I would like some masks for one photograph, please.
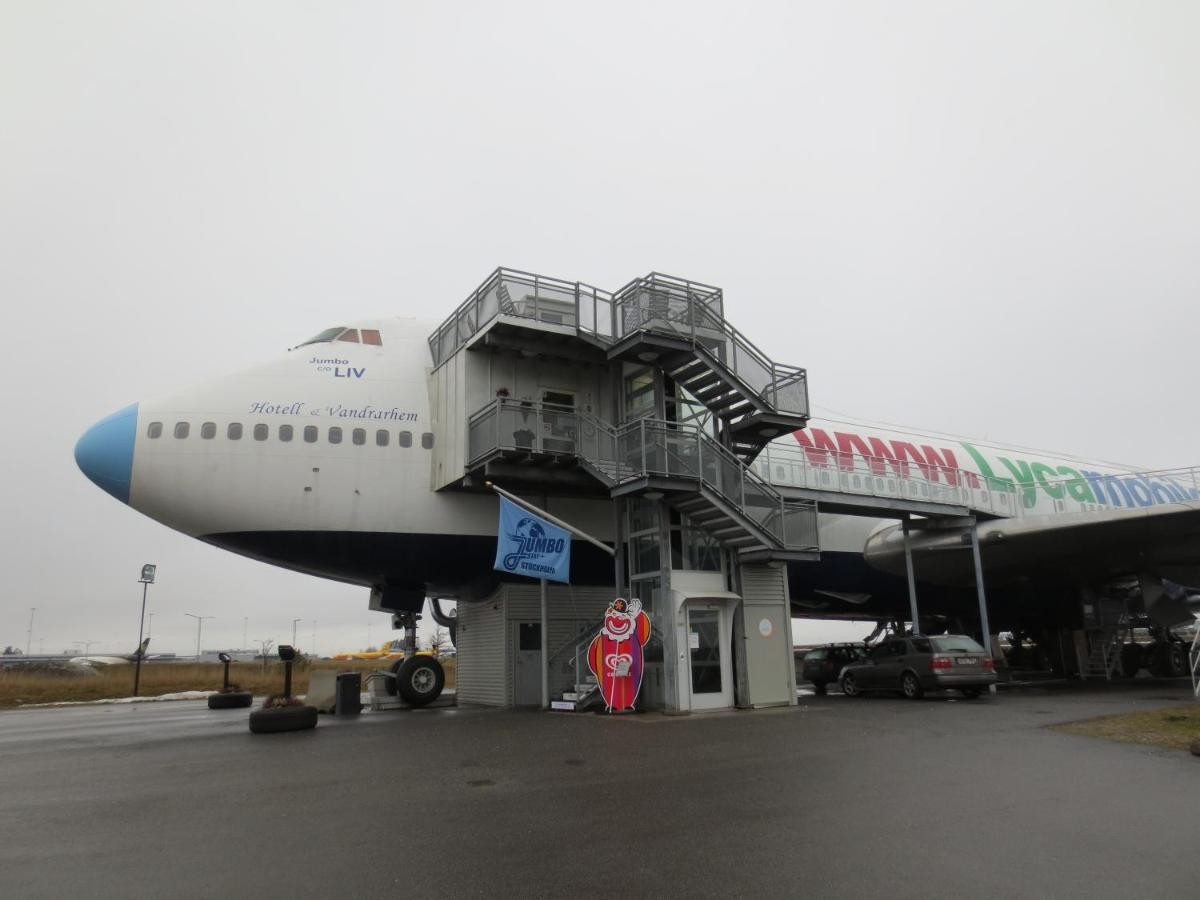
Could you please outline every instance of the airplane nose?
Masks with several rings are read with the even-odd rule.
[[[74,453],[76,462],[81,471],[96,485],[123,503],[128,503],[129,499],[137,416],[137,404],[133,404],[101,420],[88,429],[77,442]]]

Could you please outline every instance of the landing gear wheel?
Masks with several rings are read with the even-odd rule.
[[[982,693],[982,689],[978,687],[971,687],[969,688],[960,688],[960,691],[966,699],[976,699],[980,697]]]
[[[240,708],[245,708],[251,706],[253,701],[253,693],[248,691],[233,691],[210,694],[207,699],[209,710]]]
[[[924,690],[920,684],[919,680],[914,672],[906,672],[902,674],[901,685],[901,689],[904,696],[908,699],[918,700],[924,695]]]
[[[1173,677],[1179,677],[1187,674],[1187,664],[1185,654],[1183,649],[1179,644],[1172,643],[1169,648],[1166,657],[1166,666],[1168,674]]]
[[[853,674],[847,674],[842,676],[841,684],[842,690],[845,695],[851,697],[861,697],[862,693]]]
[[[316,727],[318,719],[318,710],[311,706],[290,706],[258,709],[250,713],[249,720],[249,728],[252,733],[276,733],[311,729]]]
[[[430,656],[414,656],[413,658],[403,661],[396,673],[396,687],[401,697],[413,706],[423,706],[438,698],[444,686],[445,676],[443,668],[435,658]]]

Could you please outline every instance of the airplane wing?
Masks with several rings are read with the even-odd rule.
[[[977,524],[982,564],[988,582],[999,584],[1022,577],[1040,577],[1074,582],[1105,579],[1137,573],[1149,573],[1183,584],[1200,585],[1200,504],[1181,503],[1144,508],[1095,511],[988,521]],[[923,527],[911,533],[911,546],[918,580],[960,586],[972,583],[974,572],[969,537],[961,528],[939,528],[933,519],[919,522]],[[905,577],[903,537],[899,524],[875,533],[867,542],[864,556],[874,568]]]

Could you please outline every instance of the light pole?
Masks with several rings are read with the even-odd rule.
[[[32,631],[36,607],[30,609],[30,614],[29,625],[27,633],[27,638],[26,657],[31,653],[31,647]]]
[[[247,637],[248,631],[248,617],[244,617],[243,640],[241,645],[241,649],[245,649],[248,645],[248,641]]]
[[[293,629],[293,633],[292,646],[295,647],[296,645],[296,641],[297,623],[302,620],[299,618],[294,618],[292,621]]]
[[[312,622],[312,641],[311,652],[314,659],[317,658],[316,635],[316,627],[317,623],[315,619]]]
[[[212,616],[203,616],[189,613],[185,613],[185,616],[191,617],[197,619],[197,641],[195,658],[199,662],[200,656],[201,638],[202,622],[207,619],[212,619],[216,617]]]
[[[153,612],[147,614],[147,625],[146,636],[147,640],[151,639],[152,633],[152,626]]]
[[[141,662],[144,655],[142,647],[142,637],[148,585],[155,581],[156,565],[152,564],[144,564],[141,571],[139,582],[143,584],[143,594],[139,624],[139,632],[135,664],[135,677],[133,691],[135,697],[139,695]]]
[[[82,645],[84,648],[83,656],[86,657],[90,656],[90,647],[97,641],[74,641],[73,645]]]

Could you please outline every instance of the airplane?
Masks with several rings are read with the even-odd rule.
[[[262,365],[124,408],[90,427],[79,440],[74,455],[81,472],[110,495],[154,520],[215,546],[274,565],[372,589],[372,606],[416,616],[429,596],[436,621],[453,628],[454,619],[441,612],[437,599],[482,600],[495,585],[496,505],[491,493],[433,489],[434,412],[428,387],[432,323],[397,317],[369,319],[334,326]],[[805,465],[838,474],[990,486],[1016,497],[1021,515],[980,521],[977,525],[992,628],[1044,635],[1078,620],[1082,593],[1130,576],[1145,589],[1148,610],[1162,627],[1190,615],[1190,605],[1172,600],[1162,583],[1200,584],[1200,490],[1177,474],[1144,475],[1113,465],[961,439],[811,420],[805,429],[773,439],[760,459],[772,473]],[[849,619],[907,619],[909,607],[899,527],[894,519],[820,513],[820,562],[787,562],[794,615]],[[977,609],[972,570],[960,534],[915,531],[912,542],[923,616],[964,629]],[[611,585],[612,560],[585,542],[573,542],[572,582]],[[572,508],[576,525],[604,540],[612,540],[610,503],[579,501]]]
[[[134,664],[139,658],[145,661],[145,655],[150,640],[147,636],[136,650],[127,655],[92,655],[73,657],[65,661],[68,667],[79,669],[94,669],[100,667],[120,666]]]

